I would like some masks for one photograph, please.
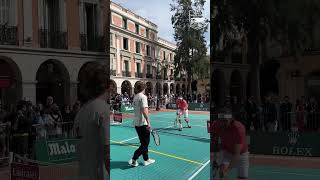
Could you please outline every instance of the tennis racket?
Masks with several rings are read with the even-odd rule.
[[[153,137],[155,143],[158,147],[160,144],[160,137],[157,131],[152,129],[151,128],[151,133]]]

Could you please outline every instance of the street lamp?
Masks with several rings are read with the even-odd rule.
[[[160,97],[160,87],[158,87],[157,90],[158,91],[157,104],[156,111],[160,111],[159,99]],[[159,78],[160,66],[159,68],[160,64],[161,63],[157,62],[157,78],[156,76],[157,80],[157,84],[160,85]]]

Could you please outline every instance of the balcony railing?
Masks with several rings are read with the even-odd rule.
[[[152,79],[153,77],[153,75],[151,74],[146,74],[146,78]]]
[[[242,54],[240,53],[232,53],[231,57],[232,55],[232,63],[242,63]]]
[[[110,72],[112,76],[116,76],[116,70],[110,70]]]
[[[86,34],[80,34],[81,48],[82,51],[89,51],[100,52],[104,52],[103,39],[103,37],[102,36],[88,37],[88,35]]]
[[[122,71],[122,76],[129,77],[131,77],[131,72],[129,71]]]
[[[140,78],[142,78],[143,74],[141,73],[136,72],[135,75],[135,77]]]
[[[0,25],[0,44],[3,45],[18,45],[17,34],[17,27],[14,26]]]
[[[40,42],[40,47],[42,48],[46,48],[63,49],[68,49],[67,40],[67,32],[59,31],[50,32],[46,29],[41,29],[39,30]]]

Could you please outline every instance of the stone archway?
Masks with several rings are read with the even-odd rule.
[[[176,95],[178,95],[178,97],[181,93],[180,84],[177,84],[176,87]]]
[[[78,81],[77,90],[78,100],[84,103],[89,99],[87,99],[88,97],[86,87],[87,80],[86,80],[87,75],[91,70],[92,72],[92,68],[93,68],[99,63],[94,61],[92,62],[88,62],[82,65],[79,71],[78,76]]]
[[[217,105],[215,106],[220,106],[224,105],[225,98],[226,94],[225,95],[226,82],[224,77],[224,73],[219,69],[215,69],[217,70],[214,70],[211,80],[211,85],[212,91],[213,93],[211,94],[213,102]]]
[[[153,90],[153,86],[151,82],[147,82],[146,85],[146,91],[145,89],[146,95],[150,95],[148,94],[152,95]]]
[[[175,92],[174,85],[172,82],[170,85],[170,92],[171,94]]]
[[[22,77],[21,72],[17,64],[12,60],[6,57],[0,57],[0,99],[4,107],[11,108],[10,106],[11,106],[15,105],[17,101],[22,99]]]
[[[236,97],[241,103],[243,96],[242,96],[243,94],[243,84],[241,74],[238,70],[234,70],[231,75],[230,80],[230,96],[232,97]]]
[[[164,83],[163,86],[163,92],[164,96],[165,94],[169,94],[169,87],[167,83]]]
[[[127,93],[130,97],[132,94],[132,86],[130,82],[131,81],[126,80],[124,81],[123,82],[121,86],[121,93],[123,94]]]
[[[198,82],[199,81],[195,80],[191,82],[191,91],[192,93],[190,94],[197,93],[198,89],[197,86]]]
[[[116,95],[117,93],[117,85],[115,81],[114,80],[110,80],[110,91],[112,96]]]
[[[158,81],[155,86],[155,95],[158,96],[160,94],[161,95],[163,87],[162,89],[162,87],[160,83]]]
[[[182,95],[186,95],[186,90],[187,92],[186,85],[184,84],[182,84],[181,91],[182,91]]]
[[[313,97],[316,98],[319,102],[320,98],[320,70],[318,71],[314,71],[310,73],[305,76],[305,93],[306,97],[311,98],[309,97]]]
[[[62,107],[66,104],[70,104],[70,76],[68,71],[64,64],[57,60],[50,59],[42,63],[39,68],[36,75],[37,84],[36,85],[36,98],[38,102],[46,103],[46,99],[48,96],[52,96],[54,98],[54,102],[58,104],[61,108]]]

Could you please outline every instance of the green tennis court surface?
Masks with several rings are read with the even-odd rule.
[[[115,126],[111,126],[111,147],[110,145],[111,155],[110,166],[111,178],[119,180],[124,179],[150,179],[154,180],[159,179],[168,179],[172,180],[179,179],[209,179],[210,175],[210,166],[209,162],[210,158],[210,138],[206,126],[206,121],[209,120],[209,115],[199,114],[193,114],[189,111],[189,122],[192,127],[193,128],[184,128],[181,132],[173,127],[176,116],[175,112],[160,112],[155,114],[151,114],[151,123],[153,128],[169,128],[166,130],[159,130],[161,145],[159,146],[155,145],[151,136],[149,151],[149,157],[156,160],[156,163],[145,167],[142,164],[143,160],[141,156],[139,160],[140,163],[138,167],[133,168],[128,166],[128,160],[131,159],[134,152],[140,144],[134,128],[125,126],[133,124],[131,120],[124,120],[123,125]],[[186,127],[186,122],[182,125]]]

